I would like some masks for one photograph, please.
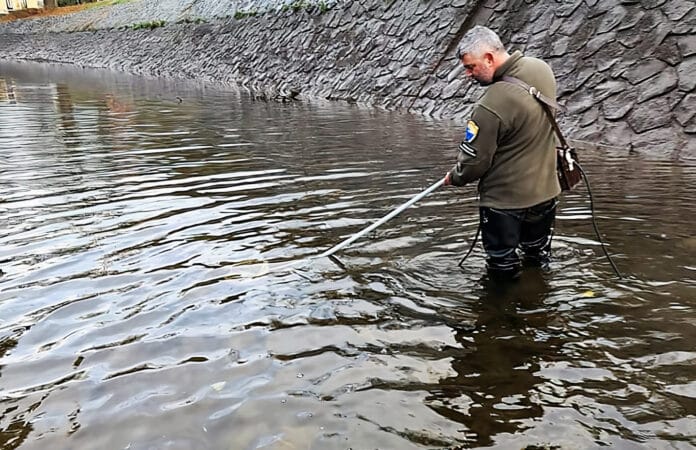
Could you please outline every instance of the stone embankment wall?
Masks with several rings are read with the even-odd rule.
[[[97,8],[76,16],[0,24],[0,57],[67,62],[90,67],[106,67],[140,74],[196,78],[241,85],[261,94],[298,88],[302,96],[361,102],[390,109],[402,109],[442,118],[464,120],[482,89],[460,78],[448,84],[445,76],[457,62],[454,55],[458,39],[474,24],[484,24],[499,32],[504,41],[530,55],[543,58],[556,70],[560,102],[569,109],[561,118],[570,138],[592,144],[606,144],[656,155],[694,157],[696,150],[696,2],[692,0],[370,0],[288,3],[288,8],[268,8],[268,2],[245,2],[204,0],[148,2],[141,0],[105,8]],[[168,21],[164,27],[136,30],[117,28],[156,19]]]

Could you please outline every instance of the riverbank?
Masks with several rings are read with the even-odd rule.
[[[515,1],[386,1],[374,0],[326,2],[227,2],[167,0],[153,4],[138,0],[86,10],[76,14],[0,24],[1,58],[73,63],[81,66],[106,68],[144,75],[199,79],[239,85],[269,98],[280,92],[299,91],[299,98],[320,98],[353,102],[464,122],[481,90],[462,79],[447,83],[446,75],[457,62],[454,53],[459,37],[474,24],[483,24],[500,31],[504,41],[528,54],[546,59],[558,76],[559,100],[569,110],[561,118],[569,136],[588,145],[601,144],[673,158],[696,156],[696,78],[696,7],[689,1],[657,1],[611,6],[608,2],[578,1],[560,4],[547,0],[531,4]]]

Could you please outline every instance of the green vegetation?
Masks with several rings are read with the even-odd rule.
[[[204,19],[199,17],[195,18],[186,17],[186,18],[181,19],[176,22],[178,24],[197,24],[206,23],[208,22]]]
[[[321,0],[317,2],[313,2],[308,0],[294,0],[293,2],[284,4],[280,9],[283,12],[291,10],[294,12],[298,12],[302,10],[310,10],[316,7],[321,14],[329,10],[329,5],[326,0]]]
[[[167,21],[161,20],[153,20],[155,21],[150,21],[137,23],[127,27],[133,30],[144,29],[149,29],[151,30],[156,28],[165,26],[166,22]]]
[[[247,11],[237,10],[234,15],[234,18],[238,20],[244,19],[250,17],[254,17],[258,15],[258,11],[255,9]]]
[[[286,3],[281,7],[281,11],[285,11],[292,10],[293,12],[297,12],[303,9],[306,9],[312,6],[311,2],[304,0],[296,0],[291,3]]]

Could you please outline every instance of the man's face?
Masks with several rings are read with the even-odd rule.
[[[490,53],[485,53],[479,57],[467,53],[462,56],[461,62],[464,66],[466,76],[477,81],[479,84],[484,86],[492,83],[495,70],[493,62],[494,62],[494,56]]]

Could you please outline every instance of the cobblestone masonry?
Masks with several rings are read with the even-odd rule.
[[[560,117],[570,138],[587,143],[606,144],[666,157],[693,157],[696,153],[696,0],[663,0],[367,0],[324,2],[278,2],[215,0],[164,0],[157,2],[139,0],[107,7],[96,8],[74,15],[0,24],[0,57],[65,62],[88,67],[106,67],[139,74],[193,78],[237,84],[265,97],[297,88],[302,96],[360,102],[389,109],[404,109],[438,118],[466,119],[472,103],[482,92],[462,78],[447,84],[446,75],[456,63],[454,53],[459,37],[474,24],[484,24],[498,31],[509,46],[549,61],[558,76],[560,101],[569,111]],[[134,30],[125,26],[157,20],[167,20],[165,27]]]

